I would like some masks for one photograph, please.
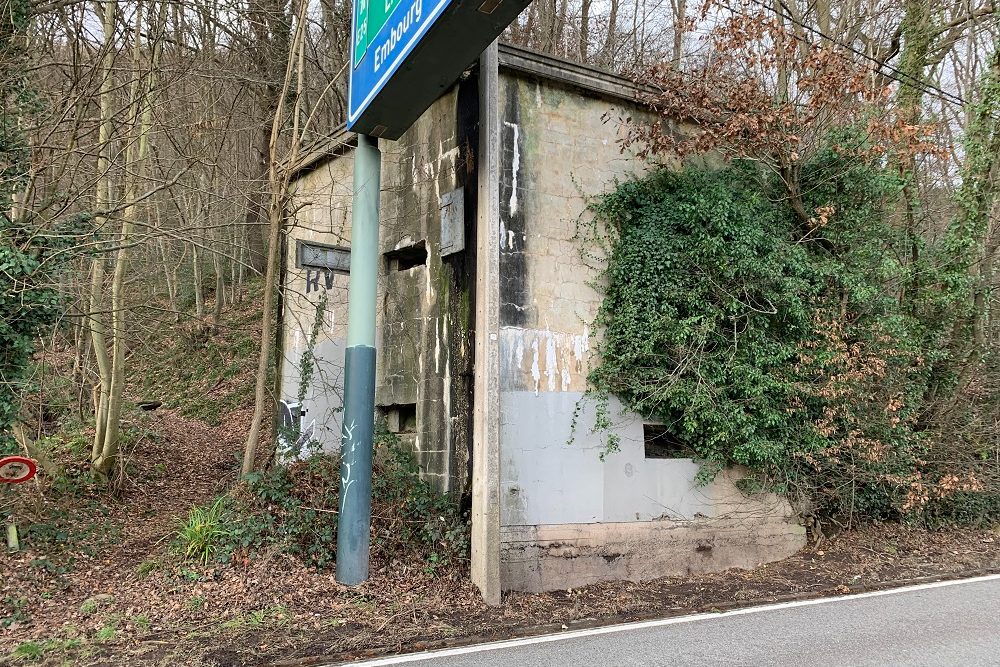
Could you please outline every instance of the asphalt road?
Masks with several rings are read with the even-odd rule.
[[[717,614],[708,614],[615,626],[355,663],[369,667],[399,664],[441,667],[566,667],[747,665],[752,666],[944,666],[1000,665],[1000,575],[835,598],[758,607]]]

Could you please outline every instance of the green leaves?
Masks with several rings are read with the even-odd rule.
[[[219,498],[210,505],[192,508],[186,521],[182,523],[177,534],[186,558],[197,560],[203,565],[207,565],[217,555],[230,533],[225,524],[226,514],[226,503],[225,498]]]
[[[794,342],[772,332],[782,320],[788,329],[801,328],[809,319],[801,294],[803,251],[782,241],[792,233],[787,220],[757,192],[758,184],[752,172],[737,168],[722,172],[657,173],[644,181],[628,182],[598,205],[596,212],[618,232],[608,269],[609,284],[599,321],[605,331],[601,364],[590,377],[595,386],[618,396],[640,411],[663,419],[676,437],[686,439],[705,459],[726,459],[737,453],[744,463],[767,457],[784,424],[772,418],[770,406],[783,403],[792,385],[768,370],[789,363],[795,355]]]
[[[738,163],[722,171],[657,172],[641,180],[624,183],[593,206],[598,223],[587,240],[605,243],[609,249],[604,300],[596,322],[604,333],[590,382],[599,395],[616,394],[630,410],[661,420],[673,437],[690,445],[712,471],[733,463],[749,467],[766,488],[786,491],[828,511],[883,515],[899,508],[917,471],[922,442],[916,423],[927,386],[928,364],[948,323],[900,307],[899,291],[921,267],[903,266],[901,236],[889,225],[887,211],[903,185],[895,176],[842,149],[859,140],[847,130],[831,138],[831,147],[800,168],[805,210],[816,215],[806,224],[791,210],[784,185],[754,166]]]

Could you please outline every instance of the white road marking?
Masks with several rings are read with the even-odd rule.
[[[482,644],[394,656],[359,662],[339,663],[326,663],[323,667],[332,667],[336,665],[351,665],[359,667],[376,667],[420,662],[455,656],[471,654],[600,635],[689,623],[801,607],[842,602],[980,582],[1000,580],[1000,573],[978,577],[940,581],[840,596],[817,598],[743,608],[714,613],[704,613],[638,622],[605,626]]]

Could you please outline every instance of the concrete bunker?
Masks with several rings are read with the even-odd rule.
[[[581,405],[580,424],[593,423],[593,407],[583,400],[591,357],[591,324],[602,299],[591,283],[597,271],[581,260],[575,236],[577,222],[586,209],[585,198],[645,169],[643,162],[619,150],[619,125],[606,119],[642,115],[632,83],[611,74],[503,45],[491,49],[396,142],[383,142],[382,192],[376,402],[389,427],[415,452],[424,476],[441,490],[469,498],[473,513],[472,575],[488,602],[498,602],[501,590],[545,591],[616,579],[638,580],[756,565],[786,557],[804,546],[805,535],[786,500],[773,495],[746,496],[735,486],[741,471],[727,469],[706,487],[695,482],[699,464],[656,437],[656,426],[611,402],[622,450],[602,461],[603,437],[582,426],[568,445],[575,410]],[[346,333],[352,161],[352,136],[338,131],[297,165],[283,279],[280,392],[283,407],[325,450],[339,447],[342,366]],[[300,362],[314,332],[315,367],[308,385],[302,387]]]

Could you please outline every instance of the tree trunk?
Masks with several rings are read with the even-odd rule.
[[[903,49],[900,61],[899,72],[902,80],[897,97],[897,111],[900,124],[911,129],[921,123],[928,54],[933,38],[931,26],[930,0],[905,0],[902,27]],[[916,306],[920,284],[918,264],[920,260],[920,242],[921,236],[919,228],[920,208],[919,193],[915,178],[915,157],[909,147],[904,145],[900,151],[899,172],[904,181],[903,202],[904,231],[908,240],[910,250],[911,280],[901,291],[900,300],[912,311]]]
[[[147,73],[142,75],[143,4],[137,2],[135,11],[132,84],[130,90],[129,120],[134,128],[125,152],[126,173],[125,204],[115,260],[111,291],[112,331],[110,384],[104,418],[103,439],[100,450],[91,462],[92,471],[100,477],[107,477],[117,463],[120,445],[120,421],[124,392],[124,382],[126,315],[124,281],[129,249],[138,213],[139,186],[149,146],[149,132],[152,121],[152,90],[158,59],[158,48],[154,46]],[[166,7],[164,2],[161,6],[161,24]]]
[[[219,322],[225,303],[225,286],[224,277],[221,259],[217,253],[213,255],[213,260],[216,279],[215,292],[215,301],[212,319],[213,326],[217,326]]]
[[[674,69],[680,70],[683,53],[683,41],[685,32],[686,20],[686,0],[672,0],[673,17],[674,21],[673,30],[673,41],[672,62]]]
[[[601,63],[605,68],[613,69],[613,63],[616,40],[617,22],[619,10],[619,4],[620,0],[611,0],[608,18],[608,26],[604,44],[601,54]]]
[[[199,320],[203,318],[204,314],[204,298],[202,289],[201,259],[199,242],[196,238],[192,246],[192,257],[193,285],[195,301],[195,315]]]
[[[298,52],[298,79],[297,92],[303,89],[305,38],[306,30],[304,26],[306,3],[302,3],[294,34],[292,47],[289,51],[284,79],[271,127],[268,178],[270,193],[268,250],[266,263],[260,349],[255,390],[255,407],[245,448],[241,471],[244,476],[250,473],[254,468],[262,428],[263,418],[269,407],[267,381],[274,325],[274,299],[278,280],[280,239],[288,184],[288,166],[296,163],[300,138],[298,130],[301,95],[296,94],[292,117],[293,123],[290,152],[283,169],[280,165],[278,145],[284,113],[284,105],[289,93],[295,62],[291,54]]]
[[[106,258],[98,252],[92,262],[88,321],[99,371],[99,383],[95,398],[95,434],[92,446],[91,462],[99,458],[104,443],[112,372],[108,352],[103,307],[103,298]],[[98,142],[98,178],[96,188],[95,206],[98,211],[104,211],[110,208],[111,196],[111,160],[112,111],[111,106],[113,86],[114,34],[117,11],[117,1],[109,0],[104,7],[102,23],[104,40],[101,65],[100,108],[100,120]],[[97,228],[103,232],[111,222],[106,215],[97,219]]]

